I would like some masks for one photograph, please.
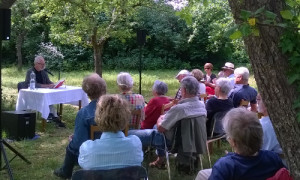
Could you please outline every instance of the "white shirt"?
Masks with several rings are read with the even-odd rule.
[[[282,150],[279,143],[271,122],[269,116],[265,116],[261,118],[260,121],[261,124],[263,129],[263,139],[262,150],[269,150],[275,152],[279,154],[282,154]]]

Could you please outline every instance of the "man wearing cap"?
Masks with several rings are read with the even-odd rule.
[[[176,78],[180,83],[182,79],[187,76],[191,74],[190,73],[188,70],[181,70],[177,75],[175,78]],[[179,88],[176,94],[175,98],[176,100],[180,100],[182,97],[181,92],[181,88]]]
[[[222,67],[225,77],[228,77],[226,78],[230,79],[230,80],[233,88],[235,84],[234,66],[235,65],[229,62],[226,62],[224,66],[225,67]]]

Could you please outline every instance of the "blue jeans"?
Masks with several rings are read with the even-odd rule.
[[[154,147],[157,149],[157,155],[161,157],[165,156],[165,149],[166,151],[165,144],[165,138],[163,134],[159,132],[155,129],[145,129],[143,130],[130,130],[128,131],[128,135],[135,135],[139,137],[142,143],[143,147],[153,146]]]

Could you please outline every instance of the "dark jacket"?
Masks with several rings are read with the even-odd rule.
[[[35,87],[37,88],[41,88],[41,84],[53,84],[52,80],[51,82],[48,76],[48,73],[46,71],[42,70],[41,72],[42,78],[42,83],[40,84],[41,83],[36,83]],[[31,68],[27,71],[25,80],[25,84],[28,85],[30,84],[30,75],[32,71],[35,72],[34,67]]]

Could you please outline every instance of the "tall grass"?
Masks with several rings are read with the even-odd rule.
[[[41,118],[39,113],[36,124],[36,133],[41,137],[35,140],[14,141],[10,143],[13,147],[27,158],[31,162],[30,166],[18,157],[10,163],[15,180],[19,180],[30,179],[34,180],[45,179],[51,180],[60,179],[53,175],[53,170],[61,166],[63,162],[65,153],[65,149],[68,144],[68,136],[73,133],[74,127],[74,121],[78,108],[70,105],[69,105],[64,105],[63,120],[67,124],[67,129],[56,128],[54,124],[50,123],[46,125],[46,132],[41,132]],[[24,81],[26,71],[25,69],[19,72],[14,68],[4,68],[2,71],[2,86],[3,98],[2,106],[3,110],[14,110],[17,98],[17,82]],[[178,81],[174,78],[178,71],[164,70],[158,71],[144,71],[142,74],[142,94],[147,102],[152,96],[152,86],[154,81],[158,79],[167,83],[169,90],[167,95],[173,97],[178,89],[179,85]],[[66,85],[81,86],[83,77],[93,72],[85,71],[73,71],[75,72],[63,73],[60,76],[66,78]],[[108,93],[119,93],[119,91],[116,83],[117,71],[104,71],[103,76],[107,84]],[[159,180],[168,179],[168,174],[167,170],[149,169],[149,180]],[[195,179],[196,174],[192,176],[183,176],[176,173],[174,165],[174,158],[171,158],[171,176],[173,180],[188,180]],[[220,148],[214,148],[215,151],[211,161],[215,162],[220,157],[224,155],[224,149],[230,149],[227,143],[223,141],[223,146]],[[138,93],[138,89],[139,75],[137,71],[128,71],[133,76],[135,84],[133,91]],[[155,160],[155,155],[145,157],[143,164],[145,168],[149,162]],[[6,169],[0,172],[0,179],[9,179]],[[58,80],[58,72],[54,72],[55,76],[49,78],[54,82]],[[9,150],[6,151],[9,158],[11,158],[15,155]],[[207,161],[207,156],[204,159],[204,167],[209,168]],[[78,169],[79,167],[74,168]]]

